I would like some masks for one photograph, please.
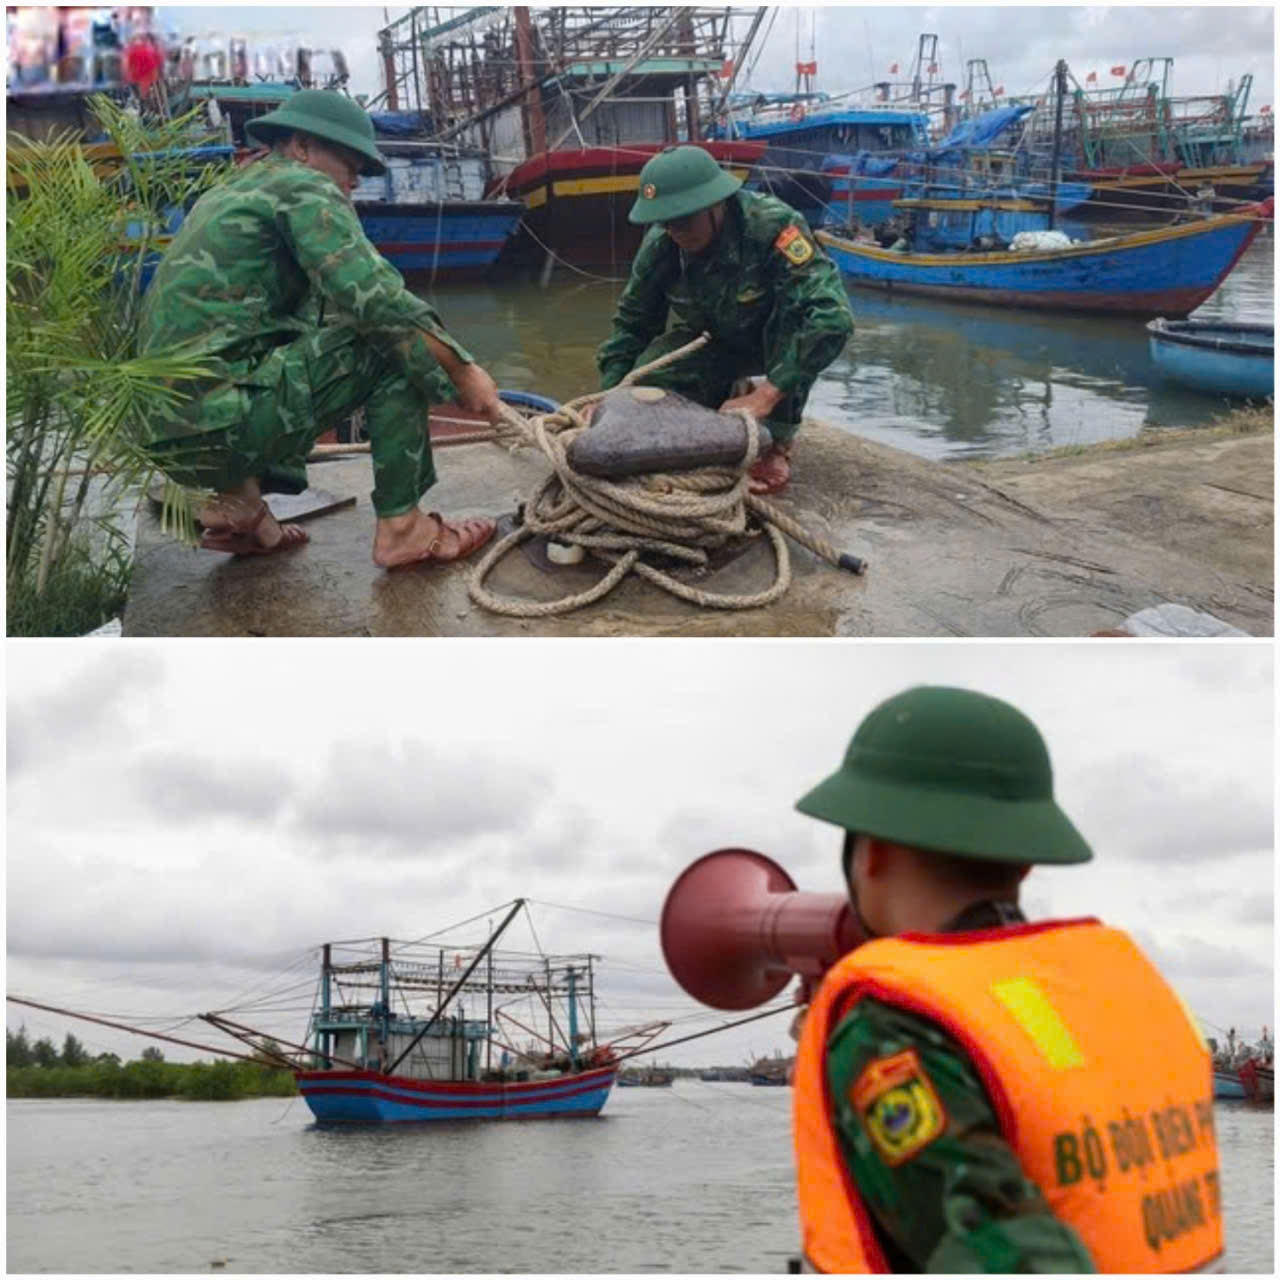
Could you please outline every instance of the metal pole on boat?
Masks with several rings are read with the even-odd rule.
[[[390,1053],[390,1012],[389,971],[390,967],[389,950],[389,938],[381,937],[380,982],[380,998],[382,1008],[380,1034],[381,1041],[380,1058]]]
[[[1050,204],[1048,222],[1049,230],[1055,227],[1059,185],[1061,177],[1061,154],[1063,115],[1066,90],[1066,76],[1067,66],[1064,60],[1059,60],[1055,69],[1055,120],[1051,172]]]
[[[327,1027],[331,1008],[331,944],[325,943],[323,950],[322,981],[322,1016]],[[330,1052],[332,1047],[330,1031],[326,1030],[317,1034],[317,1051],[321,1053],[326,1070],[331,1066]]]
[[[594,989],[593,956],[588,953],[587,960],[587,975],[588,989],[590,1041],[593,1049],[596,1045],[596,1015]]]
[[[576,1069],[577,1063],[576,1043],[577,1039],[577,1014],[576,999],[575,970],[571,964],[567,970],[568,993],[569,1049],[569,1057],[571,1069]]]
[[[486,1071],[491,1070],[491,1056],[492,1042],[491,1035],[493,1027],[493,958],[491,950],[488,955],[487,970],[487,1023],[489,1035],[486,1039]]]

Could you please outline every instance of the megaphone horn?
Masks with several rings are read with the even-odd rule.
[[[702,1003],[724,1010],[743,1010],[761,1005],[780,993],[795,974],[817,978],[838,959],[865,940],[845,895],[800,893],[786,871],[766,855],[751,850],[732,848],[709,852],[689,866],[674,883],[663,906],[660,925],[661,944],[668,969],[683,989]]]

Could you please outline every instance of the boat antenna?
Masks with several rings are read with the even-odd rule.
[[[385,1075],[393,1074],[402,1061],[411,1053],[443,1014],[444,1010],[465,984],[474,970],[488,954],[506,929],[525,905],[524,898],[517,898],[509,912],[497,929],[480,949],[429,1019],[392,1063],[386,1068]]]

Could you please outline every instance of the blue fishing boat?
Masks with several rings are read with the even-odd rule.
[[[1244,1100],[1246,1096],[1246,1091],[1237,1071],[1233,1069],[1215,1067],[1213,1073],[1213,1096],[1215,1100]]]
[[[1232,213],[1129,235],[1079,242],[1061,236],[1058,247],[1013,248],[1012,223],[1002,223],[1002,217],[1016,218],[1019,224],[1037,209],[1033,201],[968,201],[939,198],[899,202],[911,216],[901,247],[889,248],[822,230],[816,235],[853,285],[1005,306],[1184,317],[1208,298],[1234,266],[1272,213],[1271,200]],[[1041,226],[1048,227],[1047,210]]]
[[[1265,398],[1274,395],[1274,325],[1270,324],[1217,321],[1174,321],[1158,318],[1147,324],[1151,357],[1159,371],[1166,377],[1181,384],[1216,394],[1246,398]]]
[[[385,174],[363,178],[351,196],[366,236],[389,262],[403,273],[428,273],[437,279],[456,280],[479,277],[490,269],[519,225],[525,207],[517,200],[485,198],[492,175],[487,154],[437,144],[426,139],[424,118],[417,112],[379,112],[372,115],[379,147],[388,162]]]
[[[710,137],[766,143],[749,188],[771,193],[794,207],[814,226],[843,219],[842,208],[855,200],[863,223],[881,220],[880,211],[901,194],[901,182],[893,180],[904,155],[929,146],[927,113],[888,105],[851,106],[820,93],[734,95],[729,114],[708,133]]]
[[[827,226],[882,226],[892,218],[894,201],[925,196],[966,200],[999,197],[1054,200],[1057,214],[1065,215],[1087,203],[1093,192],[1088,183],[1051,181],[1047,167],[1037,172],[1030,155],[1019,147],[1020,129],[1034,107],[1007,105],[961,120],[938,146],[898,154],[861,151],[852,155],[829,155],[823,163],[823,171],[832,177],[831,198],[825,221]]]
[[[610,1044],[596,1044],[592,955],[533,956],[497,951],[494,946],[525,904],[517,899],[500,925],[482,944],[434,946],[375,938],[324,945],[317,1006],[309,1030],[309,1054],[294,1063],[298,1089],[321,1124],[371,1124],[447,1120],[493,1120],[597,1116],[617,1079],[623,1035]],[[523,1001],[531,1006],[523,1022],[513,1012]],[[526,1037],[525,1048],[515,1047],[513,1030]]]

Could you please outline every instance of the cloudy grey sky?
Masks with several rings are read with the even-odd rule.
[[[819,65],[817,87],[832,93],[848,92],[887,77],[890,64],[898,62],[905,77],[923,32],[939,36],[942,74],[963,86],[966,60],[985,58],[994,80],[1012,94],[1043,88],[1058,58],[1065,58],[1080,81],[1095,70],[1103,87],[1122,83],[1109,76],[1109,67],[1147,56],[1174,57],[1173,91],[1182,95],[1219,93],[1248,71],[1255,77],[1250,109],[1274,102],[1274,14],[1271,6],[1041,6],[1033,4],[990,6],[904,4],[893,6],[784,6],[775,20],[749,86],[758,89],[785,89],[793,86],[797,27],[805,60],[816,28],[815,55]],[[408,12],[406,7],[265,5],[253,7],[166,6],[160,9],[162,23],[185,34],[299,35],[314,47],[341,47],[352,66],[354,91],[375,94],[383,89],[375,35],[382,26]]]
[[[794,800],[837,765],[856,722],[880,699],[918,682],[962,684],[1011,699],[1041,724],[1055,764],[1060,802],[1096,849],[1092,864],[1033,872],[1024,899],[1036,917],[1094,914],[1133,932],[1203,1020],[1256,1034],[1274,1007],[1273,662],[1270,645],[1101,643],[474,642],[376,644],[8,644],[7,991],[88,1012],[176,1021],[302,980],[302,1011],[271,1023],[276,1034],[302,1035],[318,943],[375,934],[410,940],[525,895],[543,948],[598,953],[602,1027],[668,1017],[687,1033],[716,1020],[680,994],[662,965],[656,923],[667,888],[689,861],[711,849],[736,844],[769,852],[809,892],[839,892],[839,831],[794,812]],[[676,1063],[736,1062],[785,1044],[785,1017],[670,1051]],[[148,1042],[8,1005],[8,1025],[136,1057]],[[484,920],[454,940],[483,941]],[[511,945],[532,950],[525,931]]]

